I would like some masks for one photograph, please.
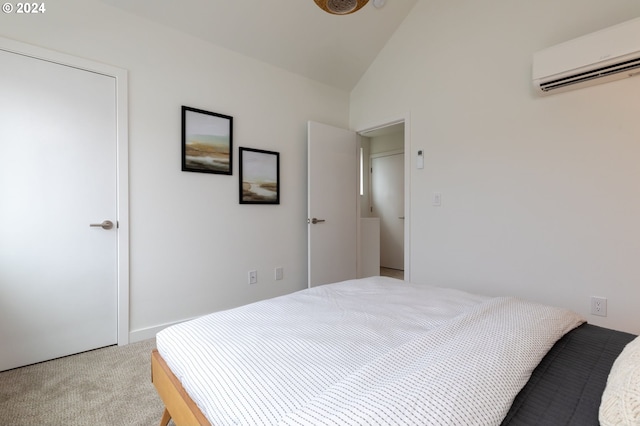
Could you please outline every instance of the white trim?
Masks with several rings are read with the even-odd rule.
[[[116,80],[117,132],[117,164],[118,244],[118,346],[129,344],[129,307],[130,299],[129,268],[130,264],[129,245],[129,196],[128,117],[128,76],[126,70],[120,70],[115,76]]]
[[[10,52],[30,57],[113,77],[116,83],[117,157],[117,220],[119,226],[117,230],[117,285],[118,289],[117,338],[118,345],[125,345],[129,343],[129,230],[128,137],[128,78],[127,71],[123,69],[24,43],[0,37],[0,49]]]
[[[405,206],[404,237],[404,281],[411,281],[411,166],[411,138],[410,111],[403,115],[403,116],[388,120],[377,124],[364,127],[356,131],[360,135],[364,133],[397,124],[404,123],[404,154],[405,158],[404,177],[404,190],[405,194],[404,201]]]
[[[167,323],[161,325],[135,330],[130,333],[129,338],[129,343],[134,343],[150,339],[155,338],[157,333],[168,327],[185,322],[198,318],[199,317],[194,317],[188,319]]]
[[[367,126],[361,129],[356,131],[359,134],[367,133],[384,128],[397,124],[405,123],[406,128],[406,120],[408,119],[408,115],[388,120],[378,124]]]
[[[404,264],[405,262],[404,280],[411,282],[411,219],[412,215],[411,206],[411,154],[411,130],[410,113],[407,113],[404,118],[404,138],[405,172],[405,245],[405,257]]]
[[[362,246],[361,209],[361,201],[362,175],[364,174],[362,170],[362,136],[356,132],[357,167],[358,171],[357,176],[357,181],[358,189],[356,199],[356,216],[357,220],[356,233],[356,273],[358,278],[361,278],[363,274],[362,261]]]
[[[134,343],[150,339],[155,338],[157,333],[165,328],[178,323],[171,323],[160,326],[156,326],[138,330],[132,331],[129,336],[129,342]]]

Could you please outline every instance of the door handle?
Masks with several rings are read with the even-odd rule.
[[[312,224],[316,224],[325,222],[325,220],[323,219],[312,218],[311,222]]]
[[[93,227],[100,227],[103,229],[108,230],[112,229],[114,225],[113,222],[112,222],[108,220],[104,220],[102,223],[96,224],[91,224],[88,226]]]
[[[402,216],[398,218],[404,220],[405,218],[406,217]]]

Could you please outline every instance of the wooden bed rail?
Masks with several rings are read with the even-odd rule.
[[[211,426],[209,422],[184,389],[180,382],[170,369],[164,360],[155,348],[151,355],[151,364],[152,382],[165,405],[165,409],[159,426],[166,426],[172,418],[176,426],[193,426],[198,425],[207,426]]]

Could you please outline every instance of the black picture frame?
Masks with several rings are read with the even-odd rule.
[[[182,171],[217,174],[232,175],[233,161],[233,117],[226,115],[186,106],[182,106]]]
[[[280,204],[280,177],[279,162],[280,156],[278,152],[249,148],[239,147],[239,204]]]

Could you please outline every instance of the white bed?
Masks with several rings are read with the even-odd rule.
[[[383,276],[321,286],[211,315],[167,328],[157,335],[157,348],[161,357],[207,421],[216,425],[317,425],[373,424],[500,425],[514,399],[540,361],[559,338],[585,321],[572,311],[509,298],[493,298],[425,285],[411,284]]]

